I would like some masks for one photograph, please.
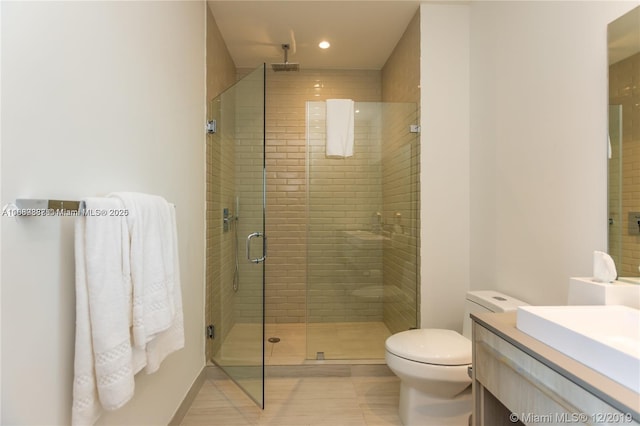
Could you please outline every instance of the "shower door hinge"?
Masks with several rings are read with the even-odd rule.
[[[208,120],[206,124],[206,130],[207,134],[212,134],[216,133],[217,129],[217,125],[216,120]]]
[[[215,329],[214,325],[211,324],[206,327],[206,332],[208,340],[209,339],[214,339],[215,337]]]
[[[417,125],[413,124],[415,125],[410,125],[409,128],[410,133],[420,133],[421,129],[420,125]]]

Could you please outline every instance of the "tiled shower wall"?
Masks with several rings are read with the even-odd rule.
[[[384,293],[383,315],[384,322],[392,333],[419,326],[419,270],[420,188],[419,183],[420,145],[418,136],[407,131],[409,124],[420,124],[420,21],[418,12],[413,18],[382,70],[382,100],[386,103],[414,103],[416,108],[387,108],[385,115],[385,124],[383,132],[383,185],[382,189],[384,210],[383,214],[388,226],[394,232],[395,244],[385,244],[383,256]]]
[[[381,99],[380,71],[354,71],[306,70],[302,63],[300,72],[267,72],[267,110],[266,121],[267,131],[266,152],[267,174],[267,209],[266,232],[268,236],[268,261],[266,265],[266,321],[272,323],[287,323],[306,322],[307,213],[306,194],[306,101],[320,101],[331,98],[349,98],[356,101],[375,102]]]
[[[326,157],[326,102],[308,102],[308,109],[308,182],[309,186],[307,303],[308,303],[308,322],[356,322],[361,321],[378,322],[382,320],[382,286],[383,282],[382,267],[383,245],[389,238],[383,230],[382,201],[381,150],[382,104],[378,102],[355,102],[354,147],[353,157]]]
[[[419,177],[419,140],[415,134],[409,132],[409,126],[418,122],[415,104],[389,104],[385,103],[382,158],[382,197],[384,228],[389,234],[390,240],[385,242],[382,260],[384,283],[384,322],[393,334],[417,326],[418,277],[419,205],[418,187]],[[414,107],[398,108],[398,105],[410,105]]]
[[[266,272],[267,290],[266,314],[268,322],[304,322],[308,303],[328,306],[324,311],[333,321],[350,320],[348,314],[356,307],[344,297],[347,292],[333,289],[336,297],[330,297],[332,289],[318,289],[319,294],[306,296],[307,237],[306,232],[307,217],[305,169],[306,144],[305,135],[305,102],[337,98],[349,98],[359,102],[377,102],[414,103],[412,108],[381,108],[379,127],[383,142],[377,165],[381,173],[375,183],[363,178],[356,181],[361,186],[379,185],[377,208],[371,205],[372,199],[359,199],[360,215],[354,209],[344,212],[344,203],[336,202],[326,214],[344,222],[345,229],[369,228],[377,212],[381,213],[385,231],[393,233],[394,240],[384,240],[380,245],[381,255],[374,260],[383,259],[382,269],[370,268],[356,279],[356,285],[373,288],[382,280],[384,289],[381,317],[393,333],[417,325],[419,221],[419,145],[417,135],[408,133],[408,124],[419,124],[419,60],[420,56],[419,13],[416,14],[381,71],[306,71],[302,63],[300,73],[267,73],[267,234],[269,238],[269,259]],[[367,320],[373,312],[380,309],[380,300],[370,300],[370,306],[361,305],[359,320]],[[340,198],[320,181],[312,191],[315,197]],[[335,281],[340,282],[345,276],[329,262],[323,274],[335,273]],[[335,253],[339,264],[355,257],[356,253]],[[320,249],[326,252],[338,248],[328,240]],[[324,164],[324,177],[330,176],[332,165]],[[320,310],[309,311],[309,321],[320,320],[312,315]],[[311,172],[321,170],[310,163]],[[342,171],[335,169],[337,180]],[[371,136],[378,131],[370,127]]]
[[[309,322],[382,322],[384,309],[395,312],[395,317],[384,318],[387,328],[404,329],[416,326],[417,214],[417,158],[415,154],[418,143],[417,135],[410,132],[410,125],[416,124],[416,103],[356,103],[354,156],[346,158],[328,158],[325,154],[325,116],[326,106],[324,102],[310,102],[309,107],[309,220],[307,301]]]
[[[634,225],[629,223],[628,216],[629,212],[640,212],[640,52],[626,59],[611,65],[609,71],[610,80],[609,93],[609,105],[622,105],[622,148],[621,179],[619,175],[619,169],[610,168],[610,189],[620,194],[620,202],[622,211],[616,212],[616,206],[610,206],[610,211],[615,214],[614,221],[619,227],[610,229],[610,248],[621,247],[622,253],[611,253],[614,257],[620,259],[617,265],[619,276],[639,276],[638,268],[640,264],[640,235],[630,233],[630,227]],[[616,161],[618,152],[614,149],[614,156],[608,163]]]

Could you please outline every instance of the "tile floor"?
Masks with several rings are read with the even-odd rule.
[[[267,365],[299,365],[311,360],[317,360],[317,352],[323,352],[325,360],[377,360],[382,363],[384,359],[384,342],[391,334],[383,322],[352,322],[348,323],[272,324],[265,324],[265,361]],[[254,355],[261,353],[259,348],[262,332],[261,326],[254,324],[236,324],[225,339],[224,354],[216,354],[216,361],[220,364],[254,364],[261,361]],[[268,341],[269,337],[276,337],[280,339],[276,344]]]
[[[391,333],[383,322],[349,322],[345,323],[307,323],[307,343],[307,359],[316,359],[317,352],[323,352],[325,359],[334,359],[339,360],[346,359],[351,360],[374,359],[384,360],[385,348],[384,343]]]
[[[207,378],[181,423],[182,426],[230,426],[241,425],[314,426],[318,425],[337,426],[364,426],[401,425],[398,415],[399,380],[384,366],[344,366],[339,366],[335,376],[326,376],[316,375],[317,370],[310,375],[302,377],[267,377],[265,384],[265,407],[263,411],[229,379],[219,372]],[[349,371],[343,375],[345,367]]]
[[[265,409],[261,409],[231,380],[216,367],[210,367],[211,371],[182,421],[183,426],[251,425],[300,426],[308,425],[355,426],[401,425],[398,415],[399,381],[384,364],[384,342],[390,333],[383,323],[324,323],[313,324],[266,324],[266,339],[277,336],[281,340],[276,343],[265,342],[265,360],[267,367],[265,385]],[[227,336],[225,354],[224,358],[228,365],[254,365],[247,353],[254,352],[260,341],[261,328],[254,325],[240,324]],[[254,394],[260,394],[260,382],[252,383],[250,377],[243,379],[243,385],[253,388]],[[323,352],[327,362],[315,361],[317,352]]]

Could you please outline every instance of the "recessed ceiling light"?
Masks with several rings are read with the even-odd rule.
[[[327,41],[322,41],[319,43],[319,47],[322,49],[326,49],[330,47],[330,43]]]

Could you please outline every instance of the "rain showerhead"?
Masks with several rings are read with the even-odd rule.
[[[273,71],[277,72],[282,71],[299,71],[299,64],[297,63],[290,63],[286,62],[288,63],[273,63],[271,64]]]
[[[287,44],[282,44],[281,46],[284,52],[284,63],[273,63],[271,64],[273,71],[277,72],[282,71],[299,71],[299,63],[288,63],[288,51],[291,45]]]

